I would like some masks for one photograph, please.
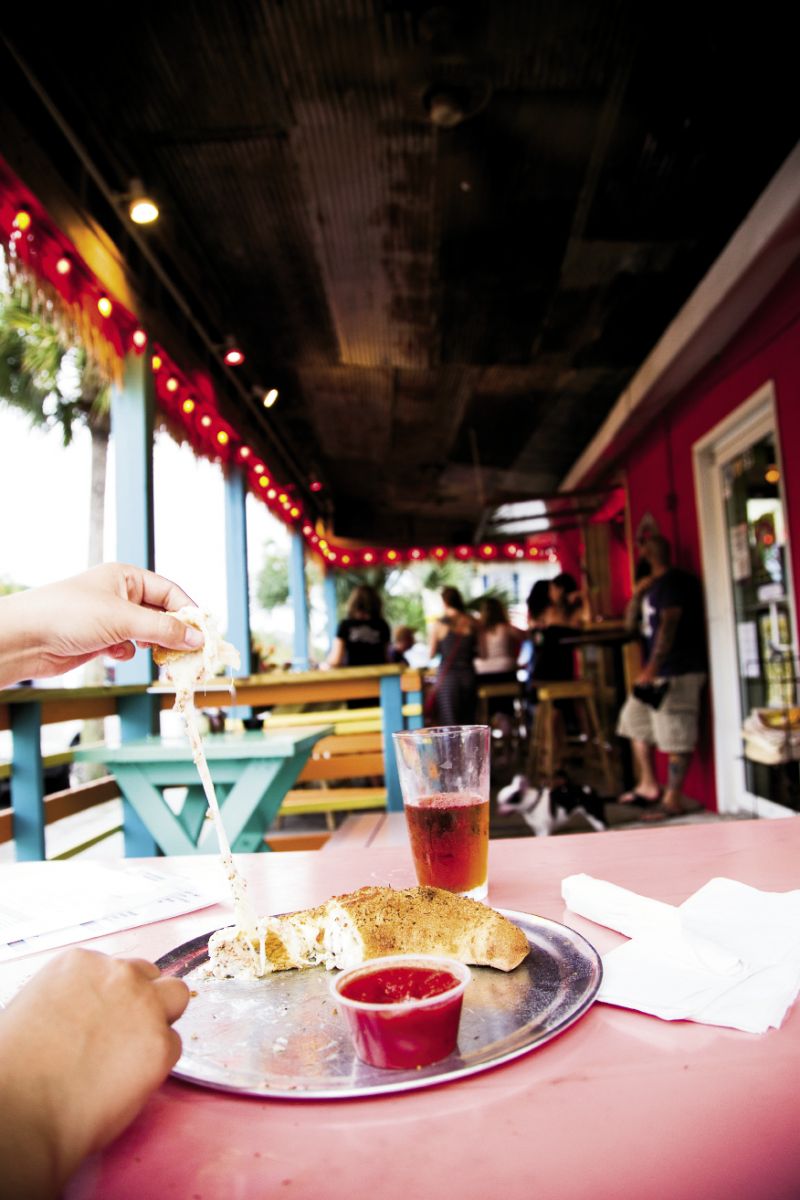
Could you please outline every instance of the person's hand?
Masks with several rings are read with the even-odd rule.
[[[181,1047],[178,1034],[169,1027],[185,1010],[190,994],[182,980],[161,977],[157,967],[141,960],[115,959],[93,951],[73,949],[57,957],[27,984],[0,1016],[0,1197],[53,1197],[84,1157],[105,1146],[127,1126],[179,1058]]]
[[[0,686],[24,678],[46,677],[64,673],[103,653],[123,662],[135,654],[134,641],[141,646],[158,645],[177,650],[196,649],[204,640],[199,632],[165,613],[193,602],[176,584],[150,571],[128,565],[108,563],[58,583],[14,594],[0,600]]]
[[[636,677],[635,682],[638,685],[646,685],[654,683],[657,676],[655,666],[649,664],[645,664]]]

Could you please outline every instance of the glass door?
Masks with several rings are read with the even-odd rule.
[[[757,437],[751,444],[719,463],[724,503],[724,519],[729,559],[729,574],[735,626],[741,711],[744,718],[760,710],[775,710],[766,717],[780,727],[798,704],[797,658],[788,569],[788,536],[782,493],[781,473],[774,430]],[[800,808],[797,763],[774,765],[753,760],[746,751],[744,760],[747,792],[793,809]]]

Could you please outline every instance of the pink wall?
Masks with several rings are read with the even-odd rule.
[[[620,461],[627,473],[633,534],[642,517],[649,512],[672,543],[678,565],[701,573],[699,530],[693,474],[692,444],[771,379],[775,388],[789,531],[790,551],[795,589],[800,585],[800,266],[794,267],[720,359],[659,417]],[[712,808],[716,806],[710,713],[704,714],[703,733],[686,782],[686,792]]]

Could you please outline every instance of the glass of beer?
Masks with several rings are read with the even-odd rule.
[[[418,884],[437,887],[479,900],[486,898],[488,890],[489,790],[490,732],[487,725],[433,727],[394,734],[398,771]]]

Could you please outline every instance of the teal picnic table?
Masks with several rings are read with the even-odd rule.
[[[218,842],[212,830],[201,842],[207,803],[188,739],[154,736],[126,742],[117,747],[97,747],[75,751],[75,760],[102,762],[115,777],[123,797],[127,832],[134,813],[141,825],[135,840],[137,854],[189,855],[218,852]],[[209,769],[232,850],[239,853],[270,850],[263,839],[283,801],[309,757],[315,743],[331,731],[328,725],[265,732],[249,731],[204,737],[204,746]],[[178,809],[165,795],[165,789],[186,788],[186,794]]]

